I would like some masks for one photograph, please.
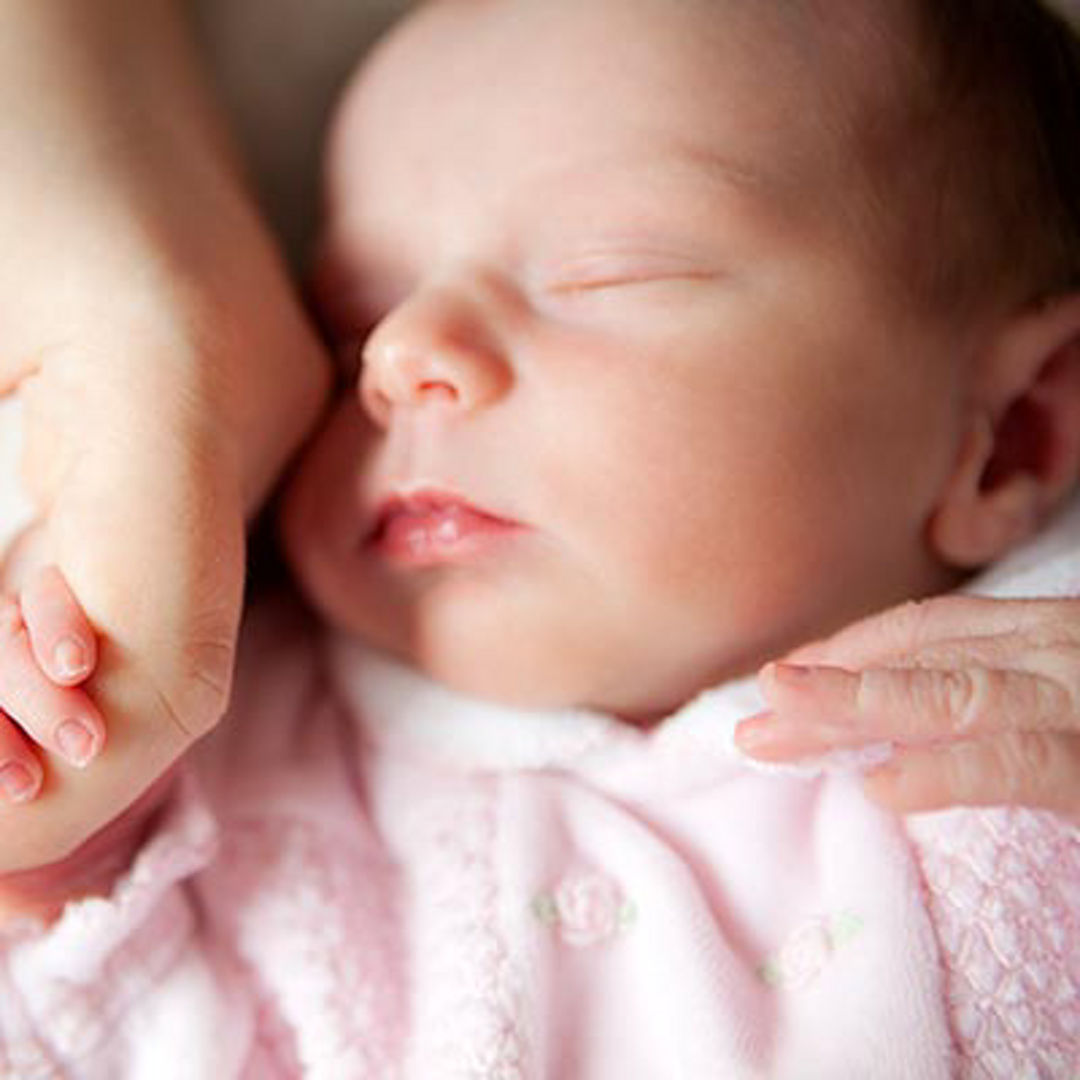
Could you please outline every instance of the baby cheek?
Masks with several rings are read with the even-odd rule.
[[[349,424],[336,418],[316,439],[304,455],[283,494],[278,507],[278,526],[290,564],[302,572],[314,564],[348,558],[354,549],[359,525],[359,513],[356,491],[356,465],[357,439]]]
[[[664,591],[684,604],[714,609],[720,604],[731,616],[764,623],[798,591],[836,572],[836,558],[848,541],[842,534],[842,515],[833,514],[838,495],[831,482],[837,474],[813,459],[814,445],[798,439],[744,440],[689,445],[686,452],[674,455],[663,470],[643,487],[638,511],[624,528],[634,564],[642,568],[654,587],[663,584]]]

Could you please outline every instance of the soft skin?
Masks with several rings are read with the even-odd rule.
[[[679,6],[656,0],[429,4],[387,42],[346,95],[331,147],[321,298],[347,364],[365,339],[358,397],[347,395],[297,471],[282,524],[289,555],[314,603],[334,621],[463,691],[526,705],[588,704],[646,721],[720,680],[868,611],[943,588],[955,578],[926,537],[964,436],[973,339],[906,310],[855,222],[865,180],[845,159],[843,87],[875,76],[873,55],[853,71],[851,53],[798,43],[784,19],[744,4]],[[384,497],[420,489],[448,492],[527,527],[481,554],[421,568],[396,565],[365,543]],[[850,30],[873,52],[877,40],[849,13]]]

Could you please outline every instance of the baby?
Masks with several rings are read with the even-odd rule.
[[[845,761],[790,772],[754,768],[732,748],[733,724],[762,706],[743,674],[865,613],[948,589],[1027,541],[1063,502],[1075,478],[1080,259],[1073,174],[1042,147],[1035,119],[1076,105],[1076,54],[1061,26],[1025,3],[904,3],[704,0],[441,0],[423,5],[384,42],[345,95],[329,149],[327,219],[315,293],[347,388],[291,477],[280,517],[284,548],[320,624],[280,599],[250,616],[231,716],[193,754],[110,897],[71,903],[53,926],[12,929],[0,963],[0,1074],[103,1076],[880,1078],[1069,1075],[1080,1049],[1075,900],[1080,844],[1064,821],[1024,811],[963,811],[903,822],[878,811]],[[40,741],[84,762],[104,744],[104,723],[81,684],[93,669],[92,632],[56,574],[38,577],[22,601],[23,641],[19,712],[84,719],[84,743]]]

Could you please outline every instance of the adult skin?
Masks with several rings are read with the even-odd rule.
[[[1080,598],[998,600],[964,596],[944,596],[903,606],[856,623],[829,640],[804,647],[762,673],[762,684],[772,712],[740,725],[738,740],[746,752],[769,761],[795,760],[829,750],[890,741],[897,747],[892,762],[867,776],[867,793],[896,812],[920,812],[960,805],[1021,804],[1051,810],[1080,819]]]
[[[299,305],[273,242],[258,215],[192,46],[181,6],[171,0],[0,0],[0,158],[3,162],[0,216],[0,389],[19,394],[25,415],[22,478],[39,517],[5,562],[3,587],[14,588],[30,568],[50,561],[60,568],[100,635],[100,664],[89,690],[107,719],[106,751],[83,773],[46,754],[44,790],[32,804],[18,807],[18,828],[0,827],[0,911],[20,908],[19,869],[68,857],[131,801],[131,776],[159,778],[190,743],[217,722],[227,700],[242,593],[244,525],[322,407],[330,371]],[[88,890],[94,886],[92,867],[80,876]]]

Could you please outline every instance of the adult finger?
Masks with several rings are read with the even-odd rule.
[[[43,671],[56,683],[66,686],[76,685],[84,681],[92,672],[96,663],[96,636],[81,607],[59,569],[50,565],[32,573],[19,595],[19,604],[33,654]]]
[[[5,595],[0,601],[0,701],[4,709],[35,742],[77,767],[84,767],[100,752],[105,740],[105,725],[97,709],[87,694],[80,689],[55,685],[40,669],[31,651],[29,640],[17,602]]]
[[[778,727],[793,729],[820,745],[853,746],[874,738],[913,743],[1017,730],[1042,731],[1053,730],[1080,731],[1080,705],[1071,686],[1044,673],[972,666],[958,669],[876,668],[854,671],[833,667],[801,667],[784,663],[767,666],[759,680]]]
[[[1053,642],[1080,644],[1080,598],[1009,599],[948,595],[917,602],[910,602],[855,622],[832,636],[800,647],[784,658],[794,663],[830,663],[855,668],[902,658],[906,660],[929,650],[961,642],[972,647],[980,641],[1003,637],[1030,638],[1044,644]]]
[[[6,802],[18,804],[28,802],[37,795],[43,780],[43,769],[32,748],[19,728],[6,714],[0,711],[0,797]]]
[[[1012,732],[988,739],[958,742],[934,749],[900,750],[892,761],[868,774],[864,783],[868,795],[878,803],[900,813],[936,810],[953,806],[1024,805],[1070,814],[1080,810],[1080,737],[1044,732],[1028,733]]]

